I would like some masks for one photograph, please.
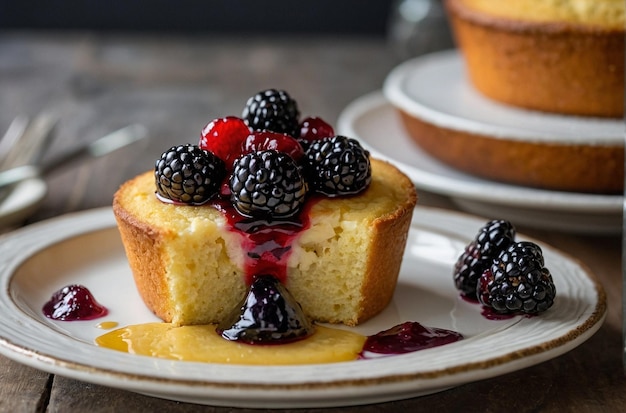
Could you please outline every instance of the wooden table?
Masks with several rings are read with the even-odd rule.
[[[212,118],[240,113],[244,101],[250,94],[267,87],[278,87],[288,90],[297,99],[303,112],[320,116],[334,123],[342,109],[355,98],[380,88],[387,73],[398,63],[390,53],[384,40],[373,38],[244,38],[139,36],[5,32],[0,35],[0,128],[6,128],[13,117],[21,113],[32,115],[47,107],[55,107],[64,114],[50,156],[80,142],[90,141],[118,127],[137,122],[145,124],[151,132],[151,145],[141,150],[129,150],[88,164],[75,166],[48,178],[49,194],[41,208],[27,223],[75,211],[110,205],[112,195],[120,183],[141,171],[152,168],[153,162],[165,147],[185,141],[195,142],[203,125]],[[345,411],[385,412],[408,411],[476,411],[557,412],[626,411],[626,382],[622,365],[621,258],[621,238],[617,236],[582,236],[517,226],[519,231],[552,245],[581,260],[600,280],[608,294],[608,314],[605,324],[591,339],[567,354],[533,367],[499,377],[465,385],[425,397],[382,404],[341,409]],[[122,411],[226,412],[234,409],[178,403],[99,386],[41,372],[0,357],[0,410],[13,412]],[[420,204],[455,209],[454,205],[446,198],[422,192]]]

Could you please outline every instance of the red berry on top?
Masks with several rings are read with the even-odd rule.
[[[224,161],[229,169],[235,159],[241,155],[242,146],[251,131],[242,119],[234,116],[227,116],[227,117],[215,119],[206,125],[202,130],[199,144],[200,148],[211,152]]]
[[[246,139],[243,145],[243,154],[268,150],[275,150],[287,154],[296,162],[300,160],[304,155],[304,150],[300,143],[294,138],[286,134],[278,133],[265,130],[263,131],[256,131],[250,134]]]
[[[299,139],[306,141],[312,141],[335,136],[335,132],[331,125],[330,125],[322,119],[318,117],[307,117],[301,122],[300,127],[300,134]]]

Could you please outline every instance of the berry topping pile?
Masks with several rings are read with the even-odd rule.
[[[288,342],[302,339],[313,333],[314,327],[303,312],[301,307],[281,282],[271,275],[260,275],[255,278],[241,304],[240,308],[236,308],[217,328],[218,333],[228,340],[239,341],[251,344],[260,344],[270,342]]]
[[[187,144],[173,147],[163,153],[155,165],[156,197],[164,202],[185,205],[200,205],[210,202],[225,214],[232,229],[243,235],[247,242],[244,266],[249,290],[242,302],[217,328],[223,338],[249,343],[283,342],[304,338],[313,332],[313,326],[283,283],[286,276],[286,261],[291,249],[290,241],[295,233],[307,225],[307,214],[300,214],[311,194],[319,194],[320,198],[355,195],[365,190],[371,184],[371,166],[368,152],[354,139],[336,135],[332,127],[321,118],[310,116],[301,121],[297,102],[283,90],[269,89],[258,93],[248,99],[241,116],[228,116],[212,120],[202,129],[198,145]]]
[[[297,102],[283,90],[267,89],[249,98],[240,117],[229,116],[213,120],[202,129],[199,144],[175,146],[163,153],[155,166],[156,194],[161,201],[190,205],[200,205],[212,200],[230,201],[241,216],[271,221],[297,215],[302,209],[308,194],[315,193],[330,197],[358,194],[369,186],[371,179],[371,167],[368,153],[356,140],[336,135],[332,127],[320,117],[306,117],[301,122]]]
[[[556,291],[550,271],[546,268],[541,248],[532,241],[515,242],[516,230],[510,222],[502,220],[493,220],[482,227],[476,237],[466,248],[458,259],[454,269],[454,281],[457,288],[464,296],[475,299],[498,314],[535,314],[545,311],[553,305]]]

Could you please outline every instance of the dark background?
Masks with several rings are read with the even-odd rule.
[[[302,34],[310,33],[349,34],[384,36],[393,0],[209,0],[9,0],[0,0],[0,29],[55,30],[80,30],[146,32],[252,34],[256,33],[273,34],[295,33]]]

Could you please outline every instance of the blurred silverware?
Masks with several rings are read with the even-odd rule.
[[[22,166],[36,164],[40,162],[54,136],[54,132],[59,119],[58,114],[50,110],[40,112],[31,122],[26,116],[20,116],[16,117],[7,130],[0,143],[0,171],[3,171]],[[12,193],[10,188],[0,189],[0,203]]]
[[[60,168],[72,162],[90,158],[97,158],[108,154],[143,139],[147,136],[147,129],[142,125],[134,124],[118,130],[88,144],[70,150],[53,159],[41,163],[24,165],[5,170],[0,172],[0,190],[14,185],[28,179],[39,178]]]
[[[12,149],[16,143],[24,133],[28,124],[28,117],[21,115],[13,119],[13,120],[0,140],[0,165],[4,163]]]
[[[54,131],[59,119],[59,115],[52,111],[45,111],[38,114],[30,123],[26,117],[19,117],[14,120],[7,131],[2,141],[3,143],[9,134],[7,144],[6,153],[0,160],[0,171],[28,164],[37,164],[42,158],[54,136]]]

